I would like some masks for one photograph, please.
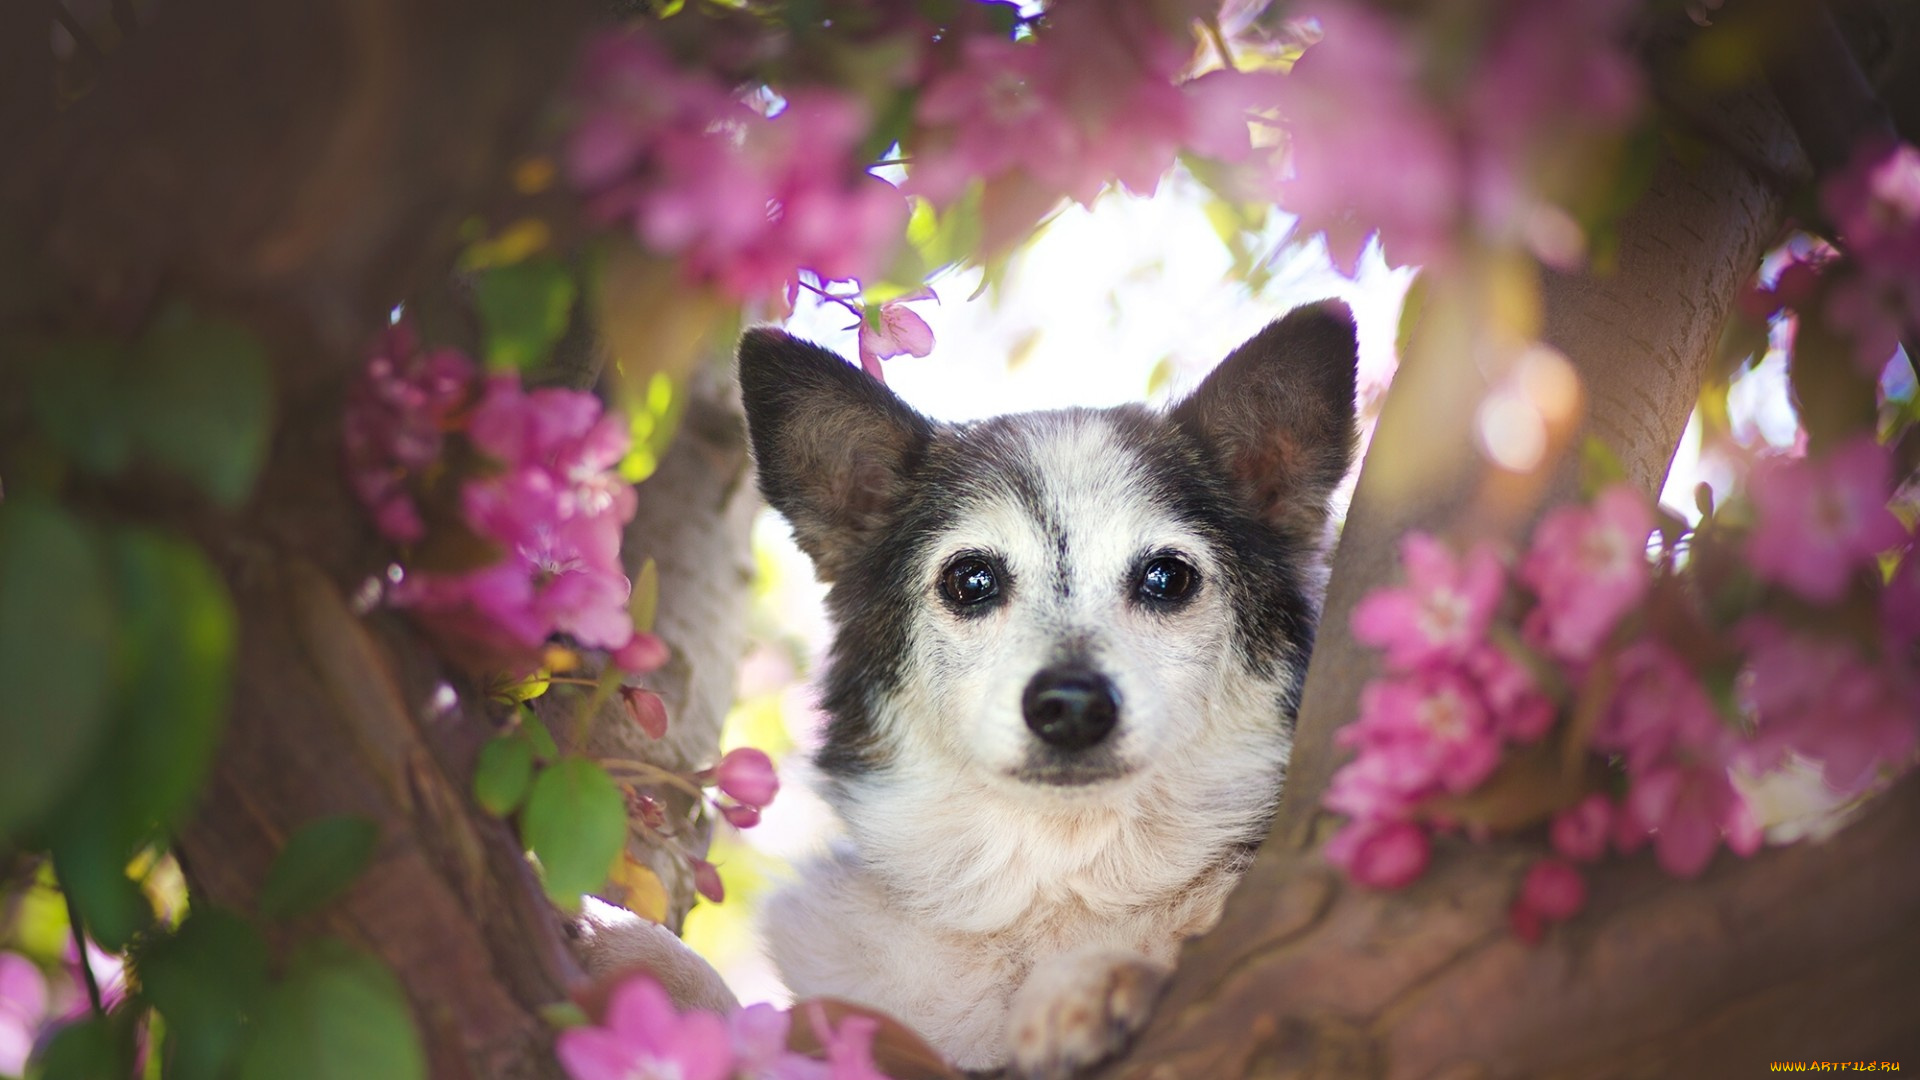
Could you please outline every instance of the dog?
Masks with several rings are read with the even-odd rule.
[[[839,996],[898,1017],[961,1068],[1061,1078],[1115,1054],[1146,1020],[1184,938],[1210,928],[1268,826],[1281,786],[1326,575],[1331,495],[1351,466],[1355,443],[1356,335],[1346,306],[1326,301],[1290,312],[1233,352],[1186,398],[1162,414],[1140,405],[1016,414],[956,426],[930,421],[835,353],[769,328],[748,331],[739,348],[739,375],[759,484],[825,582],[835,634],[821,690],[828,723],[814,766],[847,835],[770,902],[763,928],[775,963],[795,996]]]

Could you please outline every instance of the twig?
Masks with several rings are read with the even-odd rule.
[[[814,293],[825,300],[839,304],[857,317],[864,319],[865,315],[864,309],[855,299],[834,294],[800,279],[797,283],[802,287]]]
[[[1218,54],[1224,69],[1230,72],[1238,69],[1236,63],[1216,16],[1211,14],[1201,20],[1202,26]]]
[[[105,1018],[106,1012],[101,991],[91,967],[83,921],[71,894],[63,885],[62,892],[69,918],[71,935],[78,955],[78,964],[92,1010],[97,1017]]]
[[[705,796],[701,788],[677,773],[659,766],[633,759],[601,758],[598,763],[610,770],[623,772],[646,778],[673,786],[689,794],[697,801],[704,800]]]

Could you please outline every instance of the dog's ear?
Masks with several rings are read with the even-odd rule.
[[[767,327],[747,331],[739,347],[739,376],[761,493],[791,523],[798,544],[810,555],[822,580],[835,580],[866,537],[885,525],[905,494],[909,472],[932,436],[932,425],[880,383],[829,350]]]
[[[1227,357],[1194,392],[1172,410],[1172,420],[1211,447],[1259,515],[1277,527],[1317,540],[1327,523],[1329,497],[1350,467],[1355,445],[1356,333],[1350,310],[1340,301],[1328,300],[1298,308],[1274,322]]]

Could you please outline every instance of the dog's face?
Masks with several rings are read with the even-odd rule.
[[[838,631],[825,690],[830,725],[818,764],[842,784],[904,766],[949,771],[1052,799],[1077,799],[1147,777],[1201,745],[1223,752],[1262,739],[1281,747],[1315,626],[1329,493],[1345,473],[1352,453],[1355,350],[1351,317],[1336,303],[1299,309],[1240,348],[1192,395],[1164,416],[1140,407],[1020,414],[959,426],[932,423],[836,355],[773,330],[751,331],[741,344],[740,375],[763,493],[788,518],[824,580]]]

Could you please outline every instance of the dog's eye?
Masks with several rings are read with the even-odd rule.
[[[999,578],[995,565],[987,559],[977,556],[962,556],[948,565],[942,577],[942,591],[949,600],[963,606],[978,604],[996,596],[999,591]]]
[[[1164,602],[1177,601],[1189,596],[1198,580],[1197,571],[1182,560],[1170,557],[1160,557],[1149,562],[1141,573],[1138,589],[1141,595],[1150,600]]]

